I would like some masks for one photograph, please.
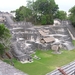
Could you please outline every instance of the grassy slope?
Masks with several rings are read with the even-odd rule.
[[[15,67],[23,71],[24,72],[29,74],[30,75],[44,75],[49,72],[55,69],[56,69],[56,67],[64,65],[70,62],[75,60],[75,50],[70,51],[64,50],[63,50],[62,54],[56,55],[58,54],[52,54],[52,51],[42,51],[38,50],[36,53],[37,56],[41,58],[40,60],[34,60],[34,62],[33,63],[21,64],[20,62],[16,61],[15,62]]]

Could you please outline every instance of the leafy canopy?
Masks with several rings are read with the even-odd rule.
[[[57,11],[58,10],[58,6],[55,2],[54,0],[35,0],[37,1],[32,0],[28,0],[27,2],[27,6],[25,7],[26,6],[21,6],[20,8],[16,10],[16,20],[19,21],[25,21],[23,20],[28,21],[29,21],[35,24],[46,24],[44,25],[50,24],[48,25],[53,24],[53,19],[54,15]]]
[[[66,20],[67,18],[67,13],[64,11],[60,11],[58,10],[55,15],[55,18],[57,18],[61,20]]]
[[[24,6],[22,6],[18,9],[16,9],[16,19],[17,21],[21,21],[25,20],[31,16],[32,15],[32,11]]]
[[[35,19],[35,22],[38,22],[42,24],[53,24],[53,16],[56,12],[58,10],[58,6],[55,2],[54,0],[38,0],[31,2],[29,1],[28,5],[29,9],[31,9],[33,11],[33,15],[36,15],[34,19]]]
[[[72,24],[75,28],[75,6],[74,6],[69,10],[70,16],[69,14],[69,19],[72,23]]]

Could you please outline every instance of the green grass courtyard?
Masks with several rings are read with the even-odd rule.
[[[34,62],[33,63],[29,63],[23,64],[18,61],[14,60],[14,64],[16,68],[30,75],[44,75],[49,72],[55,69],[57,68],[55,67],[60,67],[69,63],[70,62],[74,61],[75,59],[75,50],[67,51],[69,50],[62,50],[62,54],[53,54],[51,50],[47,51],[45,51],[37,50],[36,53],[37,56],[41,58],[40,60],[34,59]]]

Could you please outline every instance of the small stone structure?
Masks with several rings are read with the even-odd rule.
[[[61,25],[61,20],[59,19],[54,19],[54,26],[57,25]]]
[[[5,18],[6,17],[0,16],[0,22],[2,22],[2,23],[6,21]]]
[[[60,45],[53,45],[52,44],[51,49],[55,51],[53,53],[57,54],[61,54],[60,47]]]
[[[47,38],[43,38],[39,41],[42,43],[51,43],[55,41],[55,38],[53,37],[45,37]]]
[[[36,55],[35,54],[33,58],[39,60],[40,58]]]

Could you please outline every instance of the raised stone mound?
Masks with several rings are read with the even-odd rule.
[[[57,54],[61,54],[60,50],[60,46],[58,45],[52,45],[51,48],[54,52],[52,53]]]

